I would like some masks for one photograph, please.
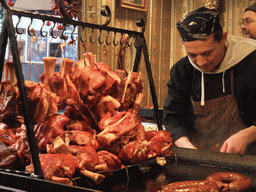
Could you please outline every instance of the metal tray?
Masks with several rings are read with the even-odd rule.
[[[5,171],[0,171],[0,179],[2,187],[4,187],[6,191],[39,191],[37,192],[45,191],[49,192],[54,191],[75,191],[91,191],[132,192],[155,192],[161,188],[161,186],[177,181],[194,180],[204,180],[209,175],[218,172],[231,172],[244,174],[250,178],[253,184],[251,191],[256,191],[256,174],[252,169],[252,172],[245,170],[241,167],[235,168],[225,166],[225,168],[218,165],[210,165],[202,164],[202,161],[197,163],[186,160],[182,160],[178,157],[173,156],[166,158],[166,164],[162,166],[157,163],[155,159],[150,160],[142,164],[131,165],[123,169],[113,171],[113,175],[106,178],[102,184],[96,185],[91,181],[84,177],[78,177],[73,179],[77,184],[77,186],[69,186],[31,177],[25,174],[19,173],[8,173]]]

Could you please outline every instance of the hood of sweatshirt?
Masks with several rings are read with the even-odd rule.
[[[226,48],[226,52],[223,60],[219,67],[216,71],[212,72],[203,72],[197,65],[196,66],[188,56],[188,58],[192,66],[196,69],[200,71],[202,75],[201,84],[201,103],[202,107],[205,103],[204,80],[204,73],[211,74],[223,73],[222,78],[223,92],[225,92],[225,86],[224,79],[225,71],[229,69],[237,64],[241,61],[248,55],[255,50],[256,50],[256,40],[251,39],[238,36],[236,36],[228,35],[227,39]]]

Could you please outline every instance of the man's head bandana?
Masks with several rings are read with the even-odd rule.
[[[222,28],[222,27],[219,20],[219,15],[216,9],[210,9],[203,7],[200,8],[188,14],[181,19],[177,24],[177,28],[180,34],[183,41],[194,41],[198,40],[203,39],[210,35],[214,32]]]

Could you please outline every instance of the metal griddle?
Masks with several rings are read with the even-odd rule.
[[[74,178],[74,180],[78,186],[69,186],[31,177],[29,173],[10,171],[4,170],[0,171],[0,179],[2,187],[9,187],[12,189],[18,189],[24,191],[36,191],[40,192],[71,191],[98,191],[135,192],[155,192],[161,189],[161,186],[177,181],[196,180],[204,180],[209,175],[218,172],[230,172],[239,173],[248,176],[252,181],[253,185],[251,191],[256,191],[256,156],[240,155],[198,150],[176,148],[178,147],[172,147],[172,151],[177,155],[166,158],[166,164],[162,165],[157,163],[156,159],[151,159],[144,163],[140,164],[129,165],[123,169],[113,171],[113,175],[106,177],[102,184],[96,186],[92,181],[85,177],[78,176]],[[5,190],[9,192],[13,190]],[[2,189],[0,185],[0,192]]]
[[[106,179],[100,186],[91,186],[95,189],[105,191],[122,191],[155,192],[161,189],[161,186],[177,181],[196,180],[204,180],[209,175],[218,172],[230,172],[239,173],[249,177],[252,181],[253,185],[251,191],[256,191],[256,156],[242,155],[222,153],[217,152],[187,149],[172,147],[172,151],[177,155],[166,158],[166,164],[162,166],[157,163],[155,159],[144,163],[131,166],[127,170],[123,169],[116,172],[115,171],[113,176]]]

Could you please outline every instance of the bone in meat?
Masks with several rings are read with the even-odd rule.
[[[52,143],[55,138],[59,136],[64,134],[64,128],[65,124],[69,121],[69,118],[63,115],[59,114],[56,114],[50,117],[44,122],[35,127],[34,132],[35,132],[35,136],[38,141],[38,147],[41,149],[46,150],[46,144]]]

